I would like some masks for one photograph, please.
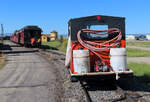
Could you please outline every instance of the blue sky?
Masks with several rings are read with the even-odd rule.
[[[96,15],[104,15],[117,16],[126,17],[126,33],[150,33],[150,4],[150,0],[99,0],[1,0],[0,3],[0,23],[3,23],[4,25],[5,32],[10,33],[17,29],[19,29],[26,25],[37,25],[43,29],[43,33],[49,33],[53,30],[57,30],[59,34],[67,34],[68,26],[68,22],[70,18],[74,18],[78,17]]]

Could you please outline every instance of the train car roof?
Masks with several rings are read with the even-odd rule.
[[[113,28],[117,28],[121,31],[122,35],[122,39],[125,39],[125,17],[117,17],[113,16],[97,15],[93,15],[95,16],[91,16],[76,18],[70,19],[68,23],[69,27],[68,28],[68,35],[72,34],[71,35],[71,40],[73,41],[77,41],[77,34],[79,30],[84,29],[88,29],[86,28],[92,25],[107,25],[108,27],[108,29]],[[111,39],[113,36],[114,35],[109,35],[108,39]]]
[[[21,29],[22,30],[37,30],[42,31],[42,29],[37,26],[26,26]]]
[[[116,19],[121,20],[125,20],[125,17],[119,17],[113,16],[99,15],[92,15],[94,16],[89,16],[76,18],[72,18],[68,21],[70,22],[75,21],[83,21],[96,20],[98,18],[96,17],[101,17],[101,19],[113,19],[118,20]]]

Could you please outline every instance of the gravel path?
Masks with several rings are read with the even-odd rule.
[[[0,91],[1,89],[0,96],[1,102],[86,102],[86,99],[85,94],[79,82],[75,83],[70,82],[69,78],[70,78],[67,70],[64,66],[64,54],[57,52],[53,51],[45,52],[40,51],[40,53],[36,52],[32,52],[31,49],[20,47],[11,47],[13,48],[10,54],[8,54],[7,62],[6,66],[2,69],[0,71]],[[92,85],[88,84],[87,90],[88,90],[93,102],[112,102],[113,99],[118,99],[120,96],[120,94],[116,93],[115,89],[111,88],[111,83],[102,84],[105,82],[101,81],[96,81],[95,86],[92,81]],[[139,92],[142,98],[144,97],[144,99],[149,100],[146,102],[150,102],[149,97],[150,91],[135,82],[131,81],[131,82],[126,81],[122,81],[123,85],[127,85],[128,89],[127,90],[132,93],[135,92]],[[125,101],[121,101],[119,102],[123,102]],[[145,102],[147,101],[142,101]]]
[[[127,48],[131,48],[143,50],[148,51],[150,51],[150,48],[141,47],[137,46],[127,46]]]
[[[65,56],[64,54],[57,51],[53,51],[51,50],[47,52],[40,51],[41,53],[44,57],[47,56],[47,58],[50,62],[54,64],[55,68],[60,74],[59,73],[60,79],[60,80],[63,84],[64,96],[62,99],[62,102],[86,102],[86,98],[84,94],[84,92],[79,82],[75,82],[75,83],[70,82],[70,78],[68,70],[65,67]]]
[[[131,62],[143,63],[150,64],[150,57],[127,57],[127,61],[128,63]],[[139,47],[135,46],[127,46],[127,48],[131,48],[143,50],[148,51],[150,51],[150,48]]]
[[[127,60],[128,64],[130,62],[143,63],[150,64],[150,57],[128,57]]]
[[[59,83],[58,78],[59,78],[58,74],[55,69],[54,71],[55,66],[51,63],[46,60],[40,56],[35,53],[37,52],[33,52],[30,49],[21,47],[12,47],[12,50],[10,51],[6,51],[9,53],[7,58],[6,61],[7,64],[0,70],[0,102],[60,102],[61,98],[62,96],[63,98],[63,92],[61,83]]]

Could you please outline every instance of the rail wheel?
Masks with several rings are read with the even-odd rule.
[[[70,81],[73,82],[78,82],[79,80],[75,77],[70,77]]]

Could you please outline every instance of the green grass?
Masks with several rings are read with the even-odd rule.
[[[59,48],[60,51],[65,53],[67,49],[67,45],[68,39],[65,39],[62,44]]]
[[[128,63],[128,68],[133,70],[134,74],[138,80],[146,85],[150,86],[150,64],[138,63],[137,63],[132,62]]]
[[[60,51],[65,53],[67,48],[67,41],[69,40],[65,39],[64,38],[63,42],[60,42],[59,40],[47,42],[43,42],[42,45],[49,45],[47,46],[52,47],[58,49]]]
[[[42,42],[42,45],[47,45],[51,47],[56,47],[57,48],[61,45],[60,41],[56,40],[54,41],[46,42]]]
[[[132,46],[145,47],[149,47],[150,49],[150,41],[144,41],[146,42],[140,41],[142,42],[129,42],[125,43],[128,45],[126,46]]]
[[[150,56],[150,51],[140,50],[139,49],[127,48],[127,57],[143,57]]]
[[[4,67],[3,66],[5,65],[5,59],[8,57],[6,55],[2,55],[1,57],[0,55],[0,69]]]

